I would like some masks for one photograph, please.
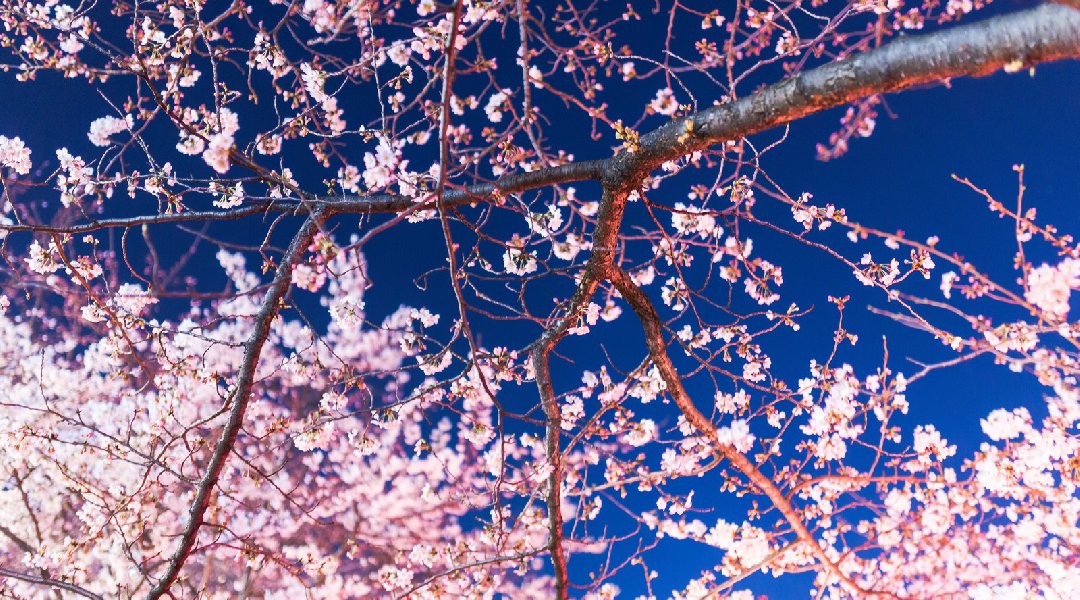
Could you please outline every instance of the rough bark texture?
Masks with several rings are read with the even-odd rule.
[[[1035,8],[925,35],[901,37],[875,50],[804,72],[731,103],[711,107],[684,119],[679,119],[641,137],[640,151],[618,155],[605,170],[604,180],[614,185],[628,185],[630,181],[667,161],[704,148],[791,122],[807,115],[873,95],[895,92],[923,84],[964,76],[975,77],[987,75],[1009,65],[1024,67],[1057,60],[1080,57],[1080,11],[1056,4],[1046,4]]]

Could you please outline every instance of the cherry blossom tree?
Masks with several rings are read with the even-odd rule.
[[[818,597],[1059,598],[1080,587],[1080,430],[1080,321],[1070,319],[1070,291],[1080,288],[1080,244],[1024,206],[1023,166],[1016,166],[1020,192],[1009,199],[960,177],[956,192],[985,198],[991,214],[1015,224],[1013,276],[1002,281],[943,245],[857,222],[846,208],[779,185],[766,172],[767,154],[800,118],[837,107],[840,125],[815,151],[821,160],[837,158],[871,135],[888,93],[1080,57],[1080,7],[1072,0],[981,16],[982,0],[743,1],[701,11],[682,1],[648,3],[350,0],[117,3],[0,1],[4,83],[86,95],[84,127],[52,145],[0,129],[3,205],[0,214],[0,596],[68,598],[614,597],[620,594],[750,598],[754,574],[810,574]],[[965,457],[931,424],[909,425],[920,379],[986,356],[1042,386],[1046,406],[985,411],[982,447]],[[855,294],[872,294],[883,322],[919,334],[952,357],[915,368],[844,328]],[[825,307],[801,308],[801,290],[784,287],[784,251],[755,239],[784,239],[848,275]],[[796,366],[782,350],[812,314],[833,319],[831,351]],[[694,578],[672,581],[664,573],[672,551],[707,558]],[[388,261],[413,284],[399,290],[379,284],[376,261]],[[394,299],[398,309],[377,314],[366,306],[377,293]],[[390,236],[400,245],[393,257],[368,251]],[[621,339],[618,357],[597,350],[614,334]],[[48,119],[48,107],[26,106],[24,119]],[[852,358],[854,352],[881,357],[876,369]]]

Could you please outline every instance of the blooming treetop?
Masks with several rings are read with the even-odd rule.
[[[1002,282],[942,246],[856,223],[846,208],[783,189],[765,174],[761,133],[831,107],[847,107],[838,130],[816,149],[820,159],[836,158],[872,132],[883,94],[938,81],[1080,56],[1080,11],[1063,2],[962,24],[983,2],[862,0],[834,6],[818,2],[741,0],[719,11],[666,1],[644,8],[592,2],[325,0],[71,4],[4,0],[0,5],[4,76],[20,85],[87,95],[81,129],[38,144],[30,133],[0,130],[3,201],[0,214],[0,594],[18,597],[236,598],[656,596],[749,598],[753,574],[814,573],[813,586],[823,597],[1061,597],[1080,586],[1078,322],[1070,311],[1070,295],[1080,287],[1080,245],[1023,206],[1023,177],[1016,207],[961,179],[1015,228],[1015,274]],[[986,356],[1044,386],[1045,407],[986,410],[983,446],[965,457],[931,424],[910,424],[919,381],[944,368]],[[869,294],[895,309],[881,312],[952,353],[948,359],[911,370],[843,328],[851,294]],[[819,254],[847,276],[826,307],[804,308],[799,289],[788,289],[777,237]],[[823,311],[836,321],[826,352],[798,365],[784,364],[783,342]],[[690,578],[665,576],[664,548],[706,556]],[[375,273],[408,272],[409,289],[384,289]],[[604,356],[595,350],[612,331],[633,341]],[[369,251],[386,238],[411,251],[387,257]],[[848,358],[855,347],[882,355],[877,367]],[[374,294],[391,294],[394,310],[374,312]]]

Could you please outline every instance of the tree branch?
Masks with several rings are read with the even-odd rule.
[[[711,420],[699,411],[682,384],[681,378],[667,353],[667,345],[663,335],[663,323],[651,301],[643,290],[634,283],[626,272],[620,269],[614,269],[611,274],[611,280],[639,317],[644,332],[649,355],[667,386],[667,390],[690,425],[704,436],[717,453],[726,458],[764,494],[784,517],[802,542],[807,545],[824,568],[857,595],[870,595],[896,598],[891,593],[865,590],[844,573],[839,568],[828,556],[808,529],[795,508],[771,479],[765,475],[742,453],[733,446],[719,442],[716,427]]]
[[[281,301],[291,286],[293,267],[305,251],[325,217],[320,211],[309,216],[291,241],[277,268],[274,280],[266,294],[256,317],[254,329],[245,346],[244,356],[231,399],[233,403],[229,416],[209,462],[206,472],[199,484],[180,543],[167,565],[166,571],[147,596],[148,600],[156,600],[165,595],[178,576],[195,543],[213,492],[234,445],[248,406],[261,351],[269,335],[272,322],[280,311]]]
[[[94,600],[104,600],[101,596],[74,584],[42,576],[37,576],[13,570],[0,566],[0,577],[8,578],[23,581],[28,583],[50,587],[59,590],[67,591]]]
[[[1080,57],[1080,10],[1053,3],[924,35],[901,37],[879,48],[801,73],[737,101],[712,107],[673,122],[642,136],[639,151],[622,153],[611,159],[605,170],[604,182],[610,185],[633,185],[650,171],[663,163],[702,149],[788,123],[808,115],[874,95],[899,91],[923,84],[963,76],[982,77],[1009,65],[1028,66],[1063,59]],[[1068,0],[1074,7],[1080,0]]]
[[[217,211],[191,211],[96,220],[92,222],[68,226],[54,226],[34,224],[0,224],[0,232],[30,232],[80,234],[106,229],[181,222],[231,220],[270,212],[281,213],[308,214],[313,209],[322,211],[328,216],[335,214],[400,214],[406,211],[434,209],[438,206],[440,195],[433,193],[421,199],[395,194],[379,194],[348,196],[342,195],[303,200],[294,198],[249,199],[247,206]],[[496,199],[504,194],[522,192],[558,184],[600,179],[606,161],[591,160],[571,163],[529,172],[505,175],[492,183],[481,183],[457,189],[446,190],[441,197],[443,207],[450,208]]]
[[[551,471],[548,477],[547,503],[549,539],[548,547],[555,576],[556,599],[563,600],[569,598],[569,580],[567,560],[563,548],[563,522],[561,510],[562,498],[562,455],[559,438],[561,433],[561,411],[556,398],[551,377],[549,360],[550,346],[543,345],[532,353],[532,365],[543,409],[546,415],[545,432],[545,447],[547,458]]]
[[[627,195],[605,190],[601,198],[596,229],[593,236],[592,253],[584,269],[578,286],[567,307],[565,314],[546,329],[539,339],[530,345],[532,352],[531,359],[536,383],[546,417],[545,432],[546,451],[553,470],[548,481],[549,547],[556,574],[556,592],[560,599],[567,598],[569,583],[565,556],[562,552],[561,486],[562,460],[559,439],[561,432],[561,410],[558,405],[550,375],[549,357],[552,350],[566,335],[588,305],[601,282],[607,278],[614,262],[615,248],[624,213]]]

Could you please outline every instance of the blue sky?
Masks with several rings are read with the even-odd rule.
[[[1007,202],[1015,198],[1016,178],[1011,165],[1026,164],[1027,206],[1038,207],[1040,221],[1056,224],[1065,232],[1080,230],[1076,200],[1080,187],[1080,115],[1076,101],[1080,86],[1080,65],[1073,62],[1040,66],[1035,73],[998,74],[977,80],[963,80],[886,97],[893,119],[882,112],[872,137],[853,141],[847,155],[827,163],[815,160],[814,146],[836,128],[843,109],[828,111],[793,124],[787,142],[768,156],[763,167],[789,193],[811,192],[818,203],[830,202],[846,209],[851,219],[886,230],[902,229],[916,239],[939,234],[943,247],[956,251],[1006,282],[1012,277],[1012,225],[989,214],[982,199],[950,178],[951,173],[966,177]],[[797,245],[767,236],[755,240],[758,250],[784,267],[786,290],[791,290],[800,305],[817,307],[798,335],[781,336],[771,350],[777,371],[797,377],[806,372],[809,359],[826,355],[835,314],[824,298],[844,284],[857,298],[846,316],[848,329],[864,338],[863,345],[840,358],[869,370],[880,363],[880,336],[887,332],[892,364],[901,371],[907,359],[928,361],[948,354],[926,334],[901,328],[865,310],[867,303],[886,308],[884,300],[853,288],[850,272]],[[977,360],[925,379],[908,392],[912,407],[907,424],[934,423],[959,449],[960,456],[971,453],[981,440],[978,420],[995,407],[1027,406],[1038,416],[1042,390],[1030,375],[1015,374],[986,360]],[[416,291],[415,276],[443,261],[444,243],[434,223],[400,228],[372,241],[366,252],[375,286],[366,299],[371,320],[378,321],[402,304],[423,305],[449,316],[456,312],[444,285],[446,275],[434,275],[429,293]],[[54,148],[80,140],[89,122],[109,110],[90,87],[44,77],[38,85],[22,85],[3,79],[0,109],[7,117],[0,133],[23,137],[39,157],[50,156]],[[692,543],[671,543],[652,556],[650,566],[666,574],[656,589],[662,595],[709,566],[710,555]],[[643,357],[636,320],[625,317],[588,340],[571,340],[566,344],[568,352],[595,353],[600,343],[623,367]],[[561,123],[557,106],[551,109],[550,146],[567,148],[581,158],[603,158],[605,143],[582,143],[580,122]],[[522,346],[530,341],[535,329],[478,320],[478,331],[487,345]],[[652,98],[639,88],[630,88],[609,100],[615,109],[635,113]],[[805,577],[775,584],[762,577],[762,592],[771,591],[781,598],[806,588]],[[575,579],[582,581],[592,564],[588,559],[572,561]],[[629,576],[618,581],[626,592],[639,591],[640,578]],[[259,236],[261,223],[251,219],[238,235]],[[574,376],[570,366],[555,373],[556,381]],[[766,132],[759,139],[775,139],[777,132]],[[317,182],[323,173],[302,173]],[[581,193],[596,193],[584,184]],[[1019,7],[1008,3],[998,11]]]

